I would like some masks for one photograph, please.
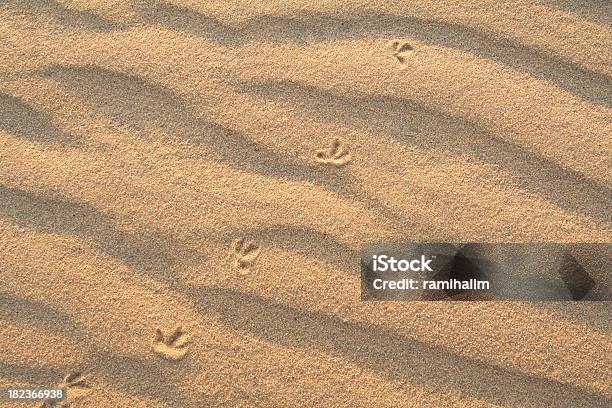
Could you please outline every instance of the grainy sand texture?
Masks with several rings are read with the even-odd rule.
[[[69,399],[60,403],[3,400],[0,407],[142,408],[183,407],[529,407],[605,408],[612,405],[612,337],[609,302],[360,302],[359,257],[363,244],[383,242],[612,242],[612,2],[605,0],[412,0],[0,0],[0,388],[68,388]]]

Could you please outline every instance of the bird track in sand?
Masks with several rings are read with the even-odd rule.
[[[169,336],[165,336],[161,329],[156,329],[156,335],[153,347],[154,352],[169,360],[180,360],[185,356],[188,350],[189,335],[184,332],[181,327],[177,327],[173,333]]]
[[[344,142],[337,137],[329,148],[317,150],[316,155],[316,160],[321,163],[327,164],[331,164],[337,166],[342,166],[350,162],[351,158],[349,150]]]
[[[45,400],[40,406],[40,408],[70,408],[75,400],[86,395],[90,392],[90,386],[86,381],[88,377],[79,372],[74,372],[64,377],[63,381],[56,387],[62,389],[67,393],[62,401],[54,400]]]
[[[231,254],[234,259],[235,266],[244,272],[246,272],[253,268],[260,254],[260,248],[252,241],[248,241],[244,238],[235,240],[231,248]]]
[[[388,45],[392,53],[393,57],[403,65],[405,65],[409,56],[414,52],[414,47],[407,42],[409,41],[398,39],[390,41]]]

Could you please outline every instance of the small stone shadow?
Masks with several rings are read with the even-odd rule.
[[[464,254],[460,248],[444,267],[430,279],[438,281],[450,281],[454,280],[461,281],[469,281],[473,279],[480,281],[491,281],[480,267],[484,260],[480,259],[477,261],[471,257]],[[445,299],[464,300],[489,300],[494,296],[489,290],[468,290],[449,288],[451,289],[443,289],[439,291],[428,291],[428,300],[441,300]]]
[[[570,254],[564,254],[564,256],[558,272],[572,296],[573,300],[582,300],[591,290],[595,286],[595,282],[580,263]]]

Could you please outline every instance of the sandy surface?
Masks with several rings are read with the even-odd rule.
[[[0,387],[69,386],[74,407],[603,407],[612,405],[612,338],[609,303],[360,303],[359,258],[362,244],[386,241],[610,242],[612,237],[612,55],[611,2],[594,0],[490,1],[313,0],[241,1],[0,0]],[[5,403],[0,406],[41,406],[30,403]]]

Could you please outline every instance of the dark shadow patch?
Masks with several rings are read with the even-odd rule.
[[[468,26],[409,16],[402,16],[368,10],[356,10],[345,13],[341,18],[329,14],[314,12],[298,12],[291,16],[258,16],[238,25],[229,25],[189,8],[177,6],[161,0],[141,0],[136,7],[141,19],[148,24],[159,24],[173,30],[204,38],[230,46],[245,44],[252,41],[312,43],[316,41],[379,37],[389,38],[402,37],[416,38],[425,43],[462,50],[527,73],[537,78],[550,82],[556,86],[593,103],[612,106],[612,78],[572,62],[550,51],[531,48],[483,29],[476,29]]]
[[[112,119],[117,123],[136,131],[144,138],[148,138],[150,129],[161,129],[167,137],[186,141],[192,145],[195,149],[184,153],[200,159],[203,153],[196,150],[203,145],[219,161],[240,170],[277,178],[308,181],[334,192],[350,200],[358,200],[404,229],[412,228],[412,224],[397,213],[389,209],[377,200],[359,189],[354,179],[342,168],[327,166],[304,164],[290,155],[282,154],[267,146],[254,142],[242,133],[209,120],[196,112],[189,100],[169,88],[143,78],[94,66],[56,66],[39,73],[44,76],[59,82],[79,94],[83,102]]]
[[[558,271],[566,286],[570,292],[574,300],[582,300],[591,290],[595,286],[595,282],[587,272],[572,255],[566,253],[563,257],[562,262]]]
[[[89,11],[83,11],[69,8],[58,1],[54,0],[8,0],[4,3],[14,8],[19,13],[32,18],[41,19],[43,18],[50,19],[54,22],[68,28],[72,28],[102,32],[107,32],[124,29],[125,26],[105,19],[98,15]]]
[[[603,25],[609,28],[612,27],[612,3],[608,0],[539,0],[547,5],[556,9],[563,10],[575,14],[581,18],[586,19],[594,23]]]
[[[405,98],[367,94],[355,91],[340,93],[297,82],[287,81],[246,82],[240,85],[241,90],[267,100],[277,100],[306,111],[311,115],[327,121],[341,121],[350,126],[363,128],[373,132],[384,132],[404,144],[427,150],[437,150],[451,155],[476,159],[496,167],[513,175],[512,182],[518,186],[540,195],[548,201],[566,210],[583,214],[608,224],[612,222],[610,207],[612,200],[612,190],[576,171],[562,166],[521,146],[496,137],[478,125],[460,117],[426,107],[415,101]]]
[[[421,386],[435,393],[462,394],[503,406],[520,406],[536,408],[553,404],[557,407],[591,407],[596,408],[611,405],[611,399],[576,386],[502,367],[453,353],[443,348],[415,340],[378,326],[341,320],[321,313],[296,309],[256,295],[228,289],[205,288],[188,290],[186,294],[196,301],[200,309],[206,313],[217,312],[226,324],[235,329],[285,347],[313,348],[345,359],[364,368],[378,373],[394,380]]]
[[[81,334],[81,329],[73,320],[70,316],[56,309],[52,306],[38,301],[19,297],[9,293],[4,293],[0,292],[0,318],[15,322],[20,325],[32,326],[50,333],[56,334],[59,332],[75,336]]]
[[[450,281],[454,280],[461,281],[469,281],[473,279],[480,281],[490,281],[489,277],[478,267],[484,263],[482,259],[475,260],[472,256],[464,254],[460,248],[449,261],[442,267],[440,271],[428,279],[439,281]],[[444,299],[463,300],[489,300],[491,294],[486,291],[478,290],[448,289],[443,289],[439,291],[432,290],[427,292],[428,297],[427,300],[440,300]]]
[[[63,374],[61,370],[55,367],[34,367],[22,365],[7,363],[0,361],[0,378],[13,380],[43,387],[55,386],[61,379]]]
[[[135,75],[131,75],[94,66],[55,66],[40,73],[45,76],[61,83],[78,93],[84,103],[120,124],[134,130],[146,139],[151,129],[160,129],[169,137],[189,142],[195,147],[204,146],[212,151],[217,159],[241,170],[255,172],[263,175],[291,179],[315,179],[322,183],[324,177],[328,176],[329,169],[322,170],[317,166],[305,165],[290,157],[277,153],[272,149],[249,139],[246,135],[208,120],[195,112],[190,102],[183,96],[164,86]],[[325,183],[330,184],[343,174],[338,171]]]
[[[181,242],[149,228],[129,232],[118,229],[111,218],[88,204],[71,201],[67,198],[41,194],[0,185],[0,216],[24,228],[35,230],[39,232],[70,235],[92,242],[99,249],[109,255],[116,258],[139,271],[168,283],[176,283],[176,272],[185,265],[198,266],[204,261],[205,257]]]
[[[0,129],[10,134],[32,142],[48,144],[57,144],[69,146],[82,146],[83,144],[75,137],[63,131],[54,124],[49,114],[31,105],[20,98],[0,92]]]
[[[560,318],[568,320],[585,326],[589,328],[601,331],[609,335],[612,331],[612,322],[610,318],[612,315],[612,302],[608,301],[598,302],[570,302],[564,301],[562,302],[533,302],[532,304],[539,308],[545,309]]]
[[[183,408],[200,407],[241,406],[238,402],[247,403],[243,406],[255,407],[262,406],[274,406],[269,404],[258,405],[260,400],[270,402],[268,397],[263,393],[256,390],[245,392],[236,387],[226,391],[222,399],[193,390],[186,394],[183,385],[185,375],[190,372],[187,359],[177,364],[170,364],[162,359],[147,359],[116,355],[101,350],[92,354],[89,363],[92,373],[101,378],[114,388],[130,395],[143,396],[157,401],[169,407]],[[227,394],[231,394],[228,400]]]
[[[202,394],[196,395],[191,393],[187,396],[181,386],[188,367],[184,364],[168,364],[164,359],[154,359],[146,360],[141,358],[118,355],[101,350],[93,352],[90,356],[87,365],[91,367],[89,371],[95,376],[102,379],[114,388],[131,395],[148,397],[171,407],[184,408],[193,407],[193,401],[197,399],[203,406],[216,406],[213,400]]]

